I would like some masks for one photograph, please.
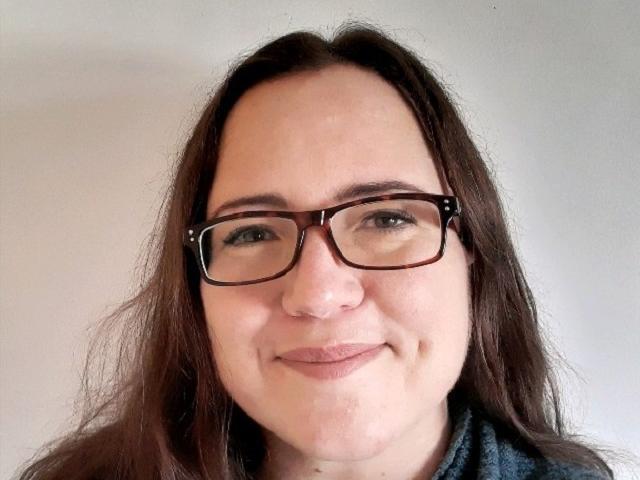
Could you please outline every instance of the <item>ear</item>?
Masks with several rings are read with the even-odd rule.
[[[465,245],[464,248],[467,266],[470,266],[475,261],[475,257],[474,253],[471,248]]]
[[[473,245],[469,240],[468,236],[462,233],[462,229],[459,217],[454,217],[452,221],[454,226],[454,230],[456,233],[465,253],[466,261],[468,267],[474,262],[475,258],[474,250]]]
[[[465,255],[467,266],[469,266],[474,263],[475,259],[475,251],[473,243],[469,242],[469,240],[467,236],[463,234],[459,234],[459,238],[463,248]]]

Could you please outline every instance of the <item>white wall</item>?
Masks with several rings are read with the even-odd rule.
[[[379,2],[365,1],[245,1],[171,2],[170,1],[1,1],[1,40],[0,311],[1,325],[0,348],[0,478],[6,478],[46,440],[63,431],[72,408],[88,338],[86,328],[126,296],[137,256],[152,226],[171,163],[207,94],[231,61],[269,37],[303,27],[328,32],[348,17],[374,21],[423,54],[456,92],[472,128],[491,161],[501,183],[517,241],[549,334],[580,376],[565,376],[566,407],[577,429],[597,442],[640,454],[640,423],[636,405],[640,394],[640,251],[639,190],[640,72],[640,4],[636,1],[448,1]],[[632,478],[622,465],[620,478]]]

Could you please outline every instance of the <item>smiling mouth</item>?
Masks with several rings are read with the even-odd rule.
[[[308,377],[321,380],[331,380],[345,377],[372,361],[385,349],[386,344],[356,344],[340,345],[333,347],[297,349],[284,354],[277,359],[284,365]]]
[[[331,362],[343,360],[360,354],[377,347],[382,343],[344,343],[342,344],[318,347],[308,347],[300,348],[288,351],[279,356],[285,359],[312,363],[325,362]]]

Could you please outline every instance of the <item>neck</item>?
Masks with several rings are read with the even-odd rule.
[[[424,480],[432,477],[445,454],[450,441],[452,428],[445,399],[441,408],[414,425],[391,443],[382,451],[373,457],[348,461],[335,461],[314,458],[287,444],[270,432],[265,433],[268,453],[257,478],[261,480],[297,480],[301,478],[317,480],[349,480],[356,478],[395,480]]]

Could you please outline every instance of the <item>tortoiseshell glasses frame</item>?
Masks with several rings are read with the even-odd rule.
[[[183,242],[195,255],[200,273],[205,282],[218,286],[232,286],[247,285],[269,281],[283,276],[292,269],[298,260],[302,250],[306,228],[316,226],[323,228],[335,253],[347,265],[358,269],[371,270],[391,270],[412,268],[434,263],[443,257],[446,245],[446,233],[454,217],[459,216],[461,212],[461,207],[457,197],[445,195],[425,193],[397,193],[363,198],[328,208],[316,210],[298,212],[266,210],[242,212],[219,217],[197,224],[186,229]],[[418,200],[428,202],[436,206],[440,217],[440,247],[436,255],[416,263],[386,266],[374,266],[357,264],[347,259],[340,250],[331,230],[331,219],[337,213],[345,209],[355,206],[389,200]],[[292,258],[286,267],[274,274],[265,277],[247,281],[221,281],[210,278],[206,269],[202,247],[202,241],[203,233],[222,222],[253,217],[283,218],[293,220],[297,226],[297,239]]]

